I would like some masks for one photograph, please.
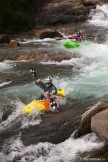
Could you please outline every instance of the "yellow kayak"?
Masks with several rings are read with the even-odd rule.
[[[40,112],[44,112],[48,110],[50,104],[50,100],[48,99],[44,99],[46,100],[32,100],[28,105],[27,103],[27,107],[26,105],[23,110],[24,114],[28,114],[32,112],[32,111],[36,109]],[[59,89],[57,92],[57,96],[65,97],[64,96],[64,89]]]

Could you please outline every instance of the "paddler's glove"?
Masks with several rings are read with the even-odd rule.
[[[37,79],[36,82],[36,83],[40,83],[41,81],[41,79]]]

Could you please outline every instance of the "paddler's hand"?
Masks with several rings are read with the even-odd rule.
[[[50,94],[49,91],[47,91],[44,93],[46,97],[49,97]]]
[[[36,83],[40,83],[41,81],[41,79],[37,79],[36,82]]]

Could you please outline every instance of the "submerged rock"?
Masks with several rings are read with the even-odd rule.
[[[103,111],[98,113],[94,116],[91,118],[91,130],[97,134],[98,134],[108,140],[108,107],[107,109]]]
[[[9,60],[19,61],[24,60],[28,60],[32,62],[40,62],[42,61],[45,62],[43,61],[48,62],[49,60],[52,61],[57,61],[59,62],[63,60],[67,60],[71,59],[72,56],[69,54],[62,53],[62,52],[58,54],[59,53],[56,53],[52,52],[52,53],[48,51],[40,50],[39,51],[27,52],[27,53],[16,55],[18,54],[14,54],[10,56],[10,55],[5,56],[5,55],[0,56],[0,60],[2,61],[6,59]]]

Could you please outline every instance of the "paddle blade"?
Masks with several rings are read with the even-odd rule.
[[[37,76],[36,71],[32,68],[30,71],[33,77],[36,77]]]

